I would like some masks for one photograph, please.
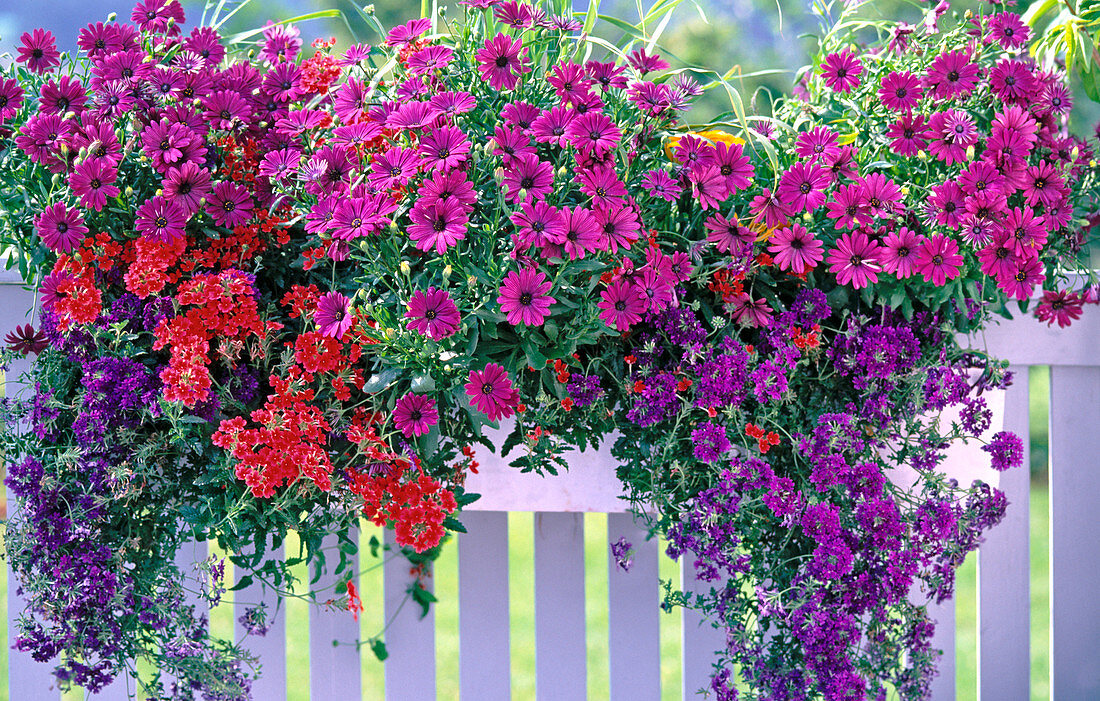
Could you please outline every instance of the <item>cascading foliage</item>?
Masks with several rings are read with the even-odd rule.
[[[295,27],[276,23],[224,43],[212,21],[188,31],[177,0],[144,0],[126,22],[93,23],[79,33],[79,56],[60,55],[49,31],[29,32],[0,84],[0,242],[38,294],[37,318],[10,333],[5,358],[36,354],[24,395],[5,400],[8,484],[18,499],[7,527],[7,553],[28,603],[14,644],[55,667],[59,681],[96,689],[145,660],[156,672],[138,678],[146,692],[173,698],[247,699],[256,664],[243,645],[214,638],[193,597],[218,605],[225,563],[212,557],[190,573],[174,564],[182,543],[216,540],[245,578],[280,593],[360,610],[349,532],[362,516],[393,530],[397,548],[425,572],[475,496],[462,487],[480,449],[524,448],[515,468],[550,476],[566,466],[569,450],[613,439],[619,479],[674,557],[689,557],[710,592],[690,595],[666,584],[665,606],[695,606],[728,632],[709,690],[719,698],[925,698],[936,666],[925,602],[951,596],[955,569],[1010,505],[986,483],[960,484],[937,469],[953,441],[982,440],[995,470],[1021,466],[1020,439],[994,427],[984,392],[1010,383],[1004,364],[958,344],[1015,301],[1049,323],[1070,324],[1099,295],[1078,277],[1098,187],[1091,145],[1066,131],[1072,96],[1061,71],[1028,58],[1029,27],[999,6],[949,19],[943,2],[919,26],[866,20],[859,6],[839,8],[813,65],[800,72],[792,93],[753,116],[721,75],[671,68],[642,30],[616,44],[592,36],[598,11],[572,14],[569,2],[462,1],[452,14],[414,20],[386,32],[364,9],[382,44],[303,44]],[[728,91],[733,109],[703,127],[681,123],[693,99],[709,88]],[[290,569],[302,562],[337,573],[337,590],[305,593]],[[503,446],[493,446],[481,430],[505,418],[516,422]],[[256,606],[241,618],[248,634],[262,635],[271,612]],[[269,555],[294,530],[303,547],[284,561]],[[657,3],[646,19],[651,27],[676,5]],[[417,582],[408,594],[425,608],[433,597]],[[612,552],[628,568],[631,543],[617,542]],[[382,636],[363,641],[384,657]]]

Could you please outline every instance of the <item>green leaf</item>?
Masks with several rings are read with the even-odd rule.
[[[451,516],[447,516],[443,521],[443,525],[446,529],[457,532],[464,533],[468,532],[465,526],[458,520]]]
[[[399,368],[386,368],[372,376],[364,385],[363,392],[368,393],[376,393],[386,388],[400,373]]]
[[[234,586],[227,589],[227,591],[239,591],[245,589],[253,583],[253,577],[250,575],[243,575],[240,579]]]
[[[382,640],[376,639],[370,640],[370,648],[372,652],[379,661],[385,661],[389,655],[385,644]]]
[[[436,384],[434,379],[430,374],[423,372],[419,372],[414,375],[411,384],[411,391],[419,393],[431,392],[436,389]]]
[[[337,18],[342,16],[341,10],[333,9],[321,10],[274,22],[275,25],[292,24],[316,19]],[[225,41],[229,44],[235,44],[240,43],[261,33],[267,28],[265,27],[259,27],[230,36]]]
[[[380,545],[380,542],[377,536],[372,535],[369,541],[369,547],[370,553],[372,558],[377,558]]]

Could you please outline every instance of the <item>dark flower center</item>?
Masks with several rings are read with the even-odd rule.
[[[447,228],[447,223],[445,219],[441,218],[437,218],[433,223],[433,230],[437,232],[442,232]]]
[[[626,310],[626,306],[625,301],[620,300],[616,302],[614,306],[616,310],[621,312]]]
[[[189,193],[192,189],[193,185],[188,182],[180,183],[177,189],[179,193],[185,195]]]
[[[236,204],[232,201],[225,201],[222,206],[224,211],[227,213],[232,212],[236,209]]]
[[[426,319],[430,321],[435,319],[437,316],[436,310],[432,309],[426,310],[424,315]]]
[[[60,222],[56,225],[56,229],[58,233],[63,233],[67,232],[68,228],[68,224],[65,222]]]
[[[492,384],[488,382],[483,384],[482,390],[483,394],[488,395],[492,395],[494,388]]]
[[[168,224],[166,217],[162,216],[157,216],[154,221],[154,225],[158,228],[167,228]]]
[[[904,99],[908,94],[907,88],[903,87],[899,87],[895,90],[895,94],[898,99]]]
[[[519,303],[524,306],[528,306],[532,304],[533,300],[533,295],[529,292],[525,292],[520,295],[519,299]]]
[[[799,191],[803,194],[807,194],[812,190],[810,183],[806,182],[802,182],[799,187]]]
[[[395,178],[401,176],[401,169],[395,166],[391,168],[389,172],[390,176]]]
[[[94,178],[89,181],[89,187],[92,189],[99,189],[102,185],[101,179]]]
[[[531,188],[534,184],[534,179],[529,176],[525,176],[520,180],[520,184],[522,189],[527,189]]]
[[[498,68],[504,68],[508,66],[509,60],[507,56],[501,56],[496,59],[495,64]]]
[[[897,248],[897,256],[900,258],[905,258],[909,256],[910,252],[908,248],[904,246]]]
[[[44,56],[43,50],[39,48],[32,49],[32,57],[36,59],[40,59]]]
[[[934,266],[939,266],[943,264],[944,260],[942,255],[937,254],[933,256],[931,261]]]
[[[410,412],[409,417],[411,421],[416,422],[420,421],[422,418],[422,413],[419,409],[415,409]]]
[[[220,117],[224,120],[232,119],[232,113],[227,109],[223,109],[220,113]]]
[[[352,228],[356,229],[361,227],[364,221],[359,217],[355,217],[350,223]]]
[[[947,74],[947,80],[950,82],[956,82],[960,79],[960,75],[958,71],[952,71]]]

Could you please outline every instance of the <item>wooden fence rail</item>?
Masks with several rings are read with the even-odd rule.
[[[578,456],[568,473],[547,480],[515,474],[499,457],[484,457],[480,476],[473,476],[470,489],[487,495],[463,518],[470,533],[458,536],[459,618],[458,649],[461,699],[494,701],[511,698],[508,511],[533,512],[536,698],[548,701],[582,699],[587,695],[584,532],[584,513],[606,513],[609,541],[624,537],[635,545],[634,567],[626,574],[607,556],[610,698],[639,701],[661,698],[658,592],[658,545],[624,511],[607,448]],[[1012,361],[1017,381],[1007,392],[1005,427],[1027,439],[1029,431],[1029,366],[1051,365],[1050,412],[1051,699],[1100,699],[1100,601],[1096,586],[1100,570],[1100,314],[1092,309],[1068,330],[1049,329],[1028,318],[1003,323],[972,342]],[[1006,520],[991,533],[978,555],[979,597],[978,694],[987,701],[1030,698],[1029,480],[1027,468],[1004,473],[1000,484],[1011,504]],[[310,698],[327,700],[360,699],[362,681],[356,647],[332,642],[356,640],[360,630],[347,613],[315,609],[309,611]],[[401,701],[436,698],[434,614],[419,620],[413,606],[405,606],[386,631],[385,698]],[[689,699],[708,682],[713,651],[724,645],[723,635],[685,611],[682,624],[680,697]],[[286,639],[295,635],[280,615],[265,638],[248,637],[247,643],[263,660],[264,677],[255,685],[255,699],[278,701],[287,697]],[[57,701],[59,694],[51,685],[50,666],[33,662],[24,654],[8,649],[9,691],[11,701]],[[946,651],[941,674],[932,691],[935,701],[955,699],[954,604],[949,602],[932,613],[939,623],[935,646]],[[10,280],[0,286],[0,334],[20,323],[33,298]],[[400,605],[411,573],[395,558],[384,567],[381,597],[387,620]],[[88,699],[128,699],[124,680]],[[7,602],[9,629],[22,607],[10,583]],[[196,545],[193,552],[181,552],[181,565],[205,558],[205,545]],[[264,596],[255,584],[237,599],[256,603]],[[683,582],[693,582],[690,563],[683,562]]]

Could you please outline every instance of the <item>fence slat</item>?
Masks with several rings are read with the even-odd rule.
[[[412,578],[408,559],[399,554],[394,556],[387,555],[384,567],[385,616],[389,624],[385,636],[385,642],[390,655],[385,662],[385,698],[395,701],[407,699],[434,699],[436,693],[434,607],[420,620],[421,606],[405,597]],[[386,529],[385,540],[397,552],[393,531]],[[432,589],[432,580],[429,576],[424,582],[428,589]]]
[[[53,664],[35,662],[28,653],[18,651],[12,648],[16,632],[16,623],[26,604],[17,594],[18,583],[6,557],[7,572],[7,595],[8,645],[5,653],[8,657],[8,687],[13,699],[24,699],[28,701],[58,701],[60,694],[54,686]],[[0,336],[27,322],[25,311],[32,308],[34,303],[34,294],[16,284],[0,284]],[[5,397],[19,396],[24,389],[18,378],[21,374],[29,369],[29,360],[13,361],[5,374]],[[7,489],[7,506],[10,516],[15,504],[11,491]]]
[[[711,676],[714,670],[715,652],[726,649],[725,632],[713,626],[710,619],[705,618],[695,609],[684,608],[682,614],[681,646],[682,650],[682,698],[687,699],[697,698],[697,692],[701,689],[709,689]],[[682,590],[694,593],[704,593],[721,584],[700,581],[696,578],[694,563],[696,558],[689,552],[681,557]]]
[[[1026,699],[1030,693],[1030,603],[1029,502],[1030,476],[1028,457],[1030,453],[1029,394],[1028,367],[1013,365],[1014,383],[1007,391],[1004,429],[1018,434],[1023,442],[1024,465],[1001,475],[1000,486],[1010,504],[1002,523],[990,530],[978,553],[978,699]]]
[[[359,625],[350,612],[338,606],[321,606],[313,605],[309,607],[310,653],[310,698],[318,700],[333,699],[358,699],[361,695],[361,679],[359,653],[354,643],[359,639]],[[336,553],[338,541],[334,535],[324,539],[322,547],[326,550],[326,564],[328,569],[313,586],[323,593],[318,595],[319,603],[336,600],[346,599],[347,591],[333,589],[337,577],[331,572],[339,557]],[[358,529],[350,531],[349,536],[354,542],[358,542]],[[353,572],[358,566],[358,554],[351,558]],[[358,585],[358,576],[353,576],[352,581]]]
[[[541,701],[585,699],[587,686],[584,569],[583,513],[536,513],[534,521],[536,675],[536,697]]]
[[[259,678],[252,685],[253,698],[280,701],[286,698],[287,684],[286,661],[286,625],[285,608],[278,608],[279,598],[270,588],[265,589],[261,582],[255,582],[234,594],[234,635],[237,640],[244,640],[243,646],[258,657],[261,666]],[[251,607],[257,606],[262,603],[266,605],[267,632],[262,636],[248,635],[239,619]],[[285,549],[281,546],[268,554],[268,558],[283,559]],[[243,573],[240,568],[235,568],[238,583]]]
[[[634,552],[629,572],[623,571],[609,551],[609,609],[610,693],[612,701],[640,701],[660,699],[660,645],[658,595],[658,544],[656,539],[646,540],[647,529],[637,526],[631,514],[615,514],[608,515],[608,540],[614,544],[621,537],[633,544]]]
[[[508,512],[471,512],[463,513],[461,520],[469,532],[458,536],[459,560],[460,692],[462,699],[490,699],[504,701],[510,699],[510,652],[508,554]]]
[[[1055,366],[1051,368],[1050,440],[1051,644],[1051,699],[1100,699],[1100,599],[1097,595],[1096,582],[1100,557],[1100,520],[1097,516],[1096,500],[1100,492],[1100,468],[1097,457],[1100,453],[1100,367],[1073,367]],[[1095,359],[1097,346],[1095,340],[1091,350]]]
[[[942,650],[942,655],[938,661],[938,674],[931,683],[931,700],[936,701],[953,701],[956,697],[956,630],[955,601],[953,598],[938,604],[929,602],[927,609],[929,617],[937,624],[931,643],[932,650]]]

